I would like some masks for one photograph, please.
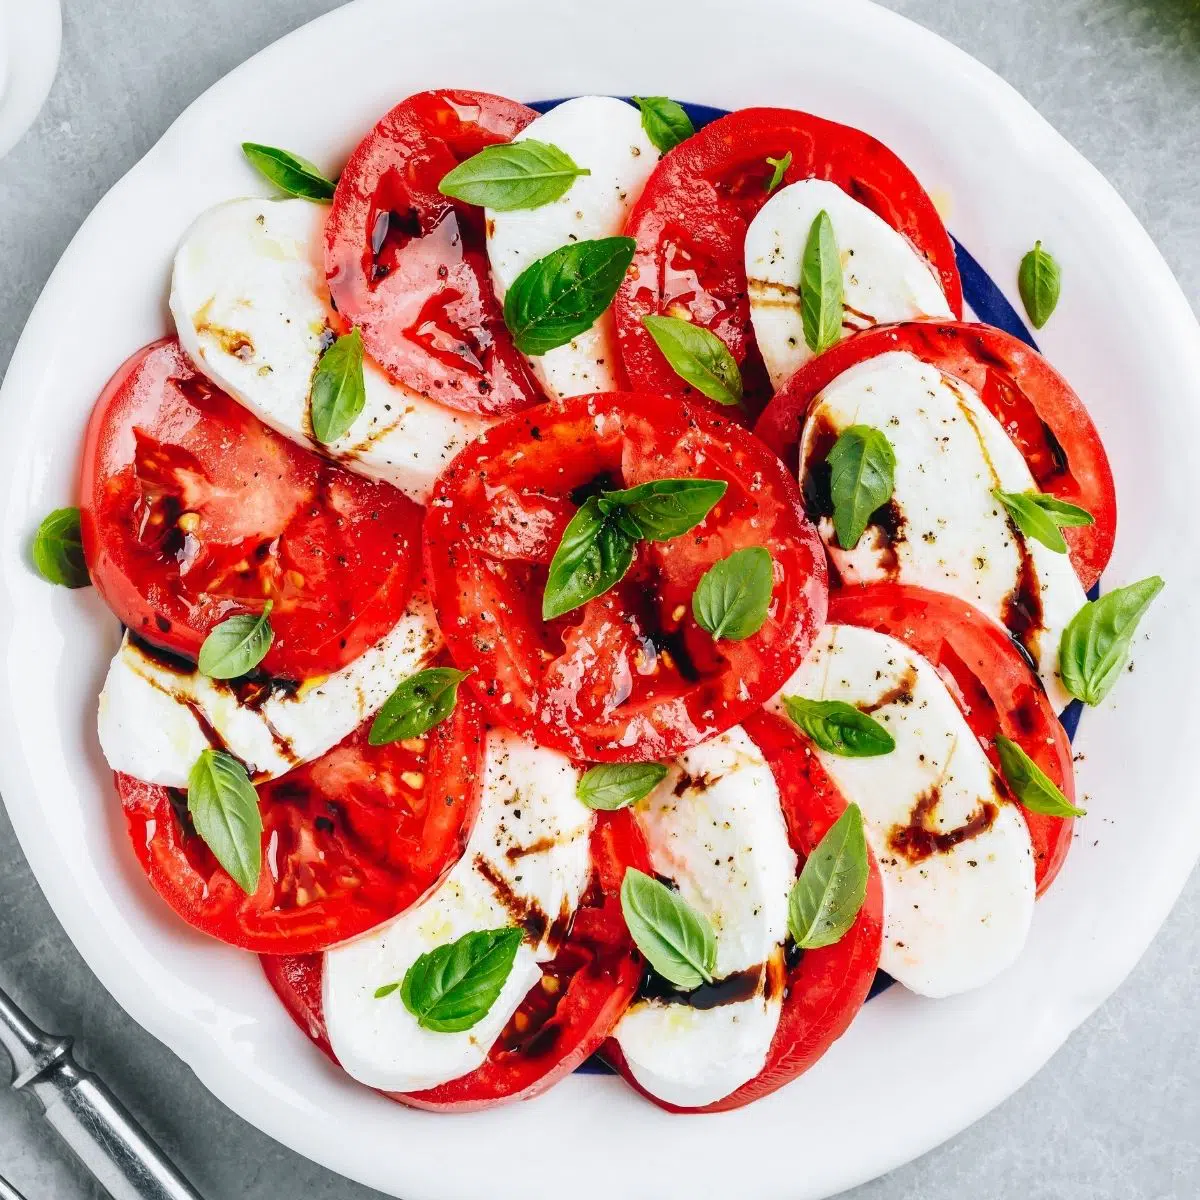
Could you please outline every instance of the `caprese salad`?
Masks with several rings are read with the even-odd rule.
[[[352,1077],[411,1106],[461,1111],[537,1095],[598,1051],[640,1093],[669,1111],[715,1111],[744,1105],[800,1076],[850,1025],[881,970],[916,994],[940,998],[984,985],[1015,960],[1070,846],[1077,808],[1070,742],[1058,715],[1069,702],[1100,703],[1124,670],[1138,623],[1163,583],[1155,576],[1087,599],[1114,547],[1117,502],[1105,450],[1083,403],[1044,357],[1006,332],[967,320],[953,244],[931,199],[897,156],[867,134],[796,110],[747,108],[695,129],[686,109],[665,97],[577,97],[540,112],[503,97],[451,89],[409,96],[365,135],[335,180],[293,152],[247,142],[244,155],[282,196],[232,199],[198,215],[181,239],[170,278],[171,335],[132,354],[101,392],[86,431],[78,506],[50,514],[32,542],[40,573],[66,587],[94,585],[125,630],[99,698],[98,732],[137,859],[158,896],[196,930],[255,954],[298,1025]],[[1035,327],[1049,320],[1063,285],[1057,262],[1039,242],[1018,266],[1018,288]]]

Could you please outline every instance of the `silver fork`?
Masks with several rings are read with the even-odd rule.
[[[6,1180],[0,1175],[0,1200],[25,1200],[25,1198]]]

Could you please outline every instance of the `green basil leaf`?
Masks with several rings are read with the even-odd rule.
[[[518,349],[529,356],[542,355],[587,331],[612,302],[631,263],[636,246],[634,238],[610,237],[569,243],[534,262],[519,275],[508,291],[504,303],[504,319]]]
[[[789,149],[782,158],[775,158],[767,156],[766,161],[773,169],[773,174],[766,187],[767,193],[770,194],[780,186],[784,179],[786,172],[792,165],[793,155]]]
[[[589,169],[578,167],[567,154],[556,146],[533,139],[524,140],[489,146],[457,166],[442,178],[438,188],[442,194],[478,206],[500,211],[535,209],[560,198],[568,192],[575,178],[592,174]]]
[[[320,201],[333,199],[335,184],[323,175],[319,168],[306,159],[280,149],[246,141],[242,146],[245,157],[261,174],[281,190],[290,195]]]
[[[248,894],[253,895],[257,890],[261,869],[261,844],[263,828],[257,793],[243,765],[227,752],[207,748],[200,755],[189,773],[187,791],[188,810],[196,831],[231,878]]]
[[[1161,577],[1154,576],[1107,593],[1083,606],[1065,628],[1060,642],[1059,669],[1062,682],[1067,691],[1090,705],[1097,705],[1113,687],[1128,658],[1133,637],[1139,622],[1165,584]]]
[[[1088,510],[1060,499],[1052,495],[1038,492],[1026,492],[1025,494],[1040,508],[1048,514],[1059,528],[1092,526],[1095,522],[1095,518]]]
[[[401,986],[401,982],[394,981],[381,986],[374,991],[374,999],[384,999],[396,992]]]
[[[1001,735],[997,735],[995,741],[1002,772],[1012,792],[1020,804],[1031,812],[1061,817],[1086,815],[1085,811],[1070,804],[1065,795],[1017,743]]]
[[[774,586],[774,564],[770,554],[764,547],[752,546],[734,552],[716,563],[701,578],[692,596],[692,610],[697,623],[717,640],[743,640],[759,630],[766,618]]]
[[[602,493],[598,501],[600,512],[616,516],[619,510],[629,519],[624,528],[647,540],[664,541],[683,535],[702,522],[727,490],[727,481],[688,478],[656,480],[624,490]]]
[[[803,255],[800,292],[802,324],[807,346],[816,354],[839,342],[842,336],[843,312],[843,272],[832,223],[827,212],[822,210],[813,221]]]
[[[1035,329],[1041,329],[1045,325],[1058,303],[1061,292],[1061,270],[1055,259],[1043,249],[1040,239],[1022,259],[1018,274],[1018,287],[1026,311]]]
[[[889,754],[895,749],[895,742],[890,732],[870,715],[847,703],[835,700],[813,700],[798,696],[783,696],[782,701],[789,718],[822,750],[844,757],[874,757]]]
[[[666,777],[668,770],[666,766],[654,763],[604,764],[593,767],[583,774],[577,787],[577,794],[580,800],[590,808],[603,811],[614,811],[628,806],[645,797]]]
[[[639,97],[634,95],[633,100],[642,113],[642,123],[648,137],[660,152],[665,153],[694,134],[695,130],[692,121],[681,105],[665,96]]]
[[[418,957],[406,972],[401,987],[401,999],[405,1006],[417,1019],[420,1026],[435,1032],[461,1032],[471,1028],[484,1018],[500,994],[510,974],[523,937],[521,929],[513,927],[482,931],[473,931]]]
[[[356,326],[350,333],[338,338],[321,357],[315,371],[310,391],[311,419],[314,436],[325,445],[331,444],[348,432],[365,405],[365,386],[363,360],[363,346],[360,332]]]
[[[69,507],[52,511],[41,523],[32,541],[32,557],[37,571],[48,582],[73,589],[87,587],[91,583],[84,557],[81,536],[79,508]]]
[[[692,908],[675,892],[657,880],[634,868],[626,870],[621,889],[621,904],[626,924],[636,945],[655,971],[678,988],[689,991],[713,980],[716,958],[716,943],[714,930],[706,917]]]
[[[894,488],[895,455],[892,447],[883,433],[869,426],[855,425],[847,428],[839,437],[826,459],[831,469],[830,486],[833,509],[833,521],[839,544],[844,549],[850,550],[856,546],[874,512],[891,499]]]
[[[1020,531],[1025,535],[1036,540],[1050,550],[1059,553],[1066,553],[1067,546],[1058,526],[1049,513],[1035,501],[1029,493],[1008,493],[996,488],[992,494],[1004,507]]]
[[[705,396],[720,404],[730,406],[740,404],[743,396],[743,384],[737,363],[723,341],[709,330],[684,319],[658,315],[643,316],[644,325],[676,374]]]
[[[402,681],[379,709],[369,730],[368,741],[371,746],[380,746],[399,740],[421,736],[448,717],[455,708],[459,684],[471,673],[443,667],[424,669]]]
[[[865,900],[870,868],[862,814],[857,804],[850,804],[822,838],[806,862],[789,896],[788,927],[796,945],[806,950],[823,948],[837,943],[852,926]]]
[[[551,561],[543,597],[542,612],[543,620],[550,620],[574,609],[609,590],[625,575],[631,565],[637,538],[622,528],[616,516],[601,510],[599,497],[589,498],[570,521]]]
[[[217,625],[205,638],[198,655],[198,669],[202,674],[215,679],[234,679],[245,675],[256,667],[266,655],[274,639],[274,634],[269,620],[274,602],[268,600],[260,614],[249,613],[231,617]]]

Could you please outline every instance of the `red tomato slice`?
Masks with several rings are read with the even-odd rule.
[[[452,714],[422,739],[370,747],[366,724],[325,755],[257,788],[264,827],[260,883],[255,895],[247,895],[226,873],[190,825],[185,793],[119,775],[115,776],[134,850],[152,885],[181,918],[223,942],[261,954],[303,954],[345,941],[404,911],[437,884],[462,854],[479,806],[484,738],[480,708],[468,697],[461,696]]]
[[[1075,794],[1071,742],[1027,661],[1004,630],[968,604],[945,594],[889,583],[839,588],[830,596],[829,622],[869,628],[904,642],[936,667],[1002,780],[994,740],[998,733],[1018,743],[1073,803]],[[1035,858],[1038,896],[1045,892],[1061,868],[1071,844],[1073,820],[1036,813],[1019,808],[1030,832]]]
[[[865,331],[839,343],[803,366],[773,399],[755,426],[755,432],[789,464],[797,465],[803,420],[818,394],[851,366],[889,351],[904,351],[969,385],[1003,426],[1026,460],[1039,489],[1087,509],[1096,520],[1093,526],[1063,529],[1072,561],[1086,590],[1096,582],[1111,556],[1116,530],[1117,510],[1113,477],[1100,437],[1081,399],[1048,361],[1021,341],[994,327],[969,323],[909,322]]]
[[[627,812],[599,813],[592,837],[593,879],[567,938],[554,960],[542,965],[542,982],[532,989],[479,1068],[456,1080],[422,1092],[388,1095],[406,1105],[438,1111],[471,1111],[535,1096],[557,1083],[599,1048],[634,995],[642,973],[642,963],[626,930],[619,900],[620,883],[628,866],[650,869],[644,843],[634,820]],[[321,956],[263,957],[262,964],[269,980],[298,1026],[334,1061],[321,1008]]]
[[[672,370],[641,322],[648,313],[685,316],[721,337],[743,368],[749,410],[756,414],[772,393],[753,338],[744,261],[745,229],[768,198],[767,185],[775,169],[765,160],[793,155],[785,183],[811,178],[832,181],[907,238],[937,273],[952,313],[962,314],[962,291],[952,243],[931,200],[903,162],[882,144],[861,131],[794,110],[750,107],[716,120],[665,156],[653,173],[625,228],[638,244],[633,267],[616,299],[615,311],[624,365],[632,386],[692,400],[697,396]]]
[[[469,684],[496,719],[546,745],[588,761],[649,761],[666,759],[733,725],[759,707],[789,676],[805,655],[824,619],[827,581],[824,553],[814,528],[805,520],[797,484],[776,458],[729,418],[651,394],[609,393],[551,403],[508,419],[462,452],[441,476],[426,520],[426,556],[440,626],[457,666],[475,671]],[[540,615],[548,565],[569,519],[587,494],[676,476],[727,480],[728,491],[700,525],[673,541],[640,543],[624,581],[588,604],[548,623]],[[703,573],[731,552],[747,546],[766,546],[775,563],[772,606],[762,629],[744,640],[715,642],[692,617],[691,597]]]
[[[272,676],[300,679],[332,673],[357,657],[395,626],[412,592],[418,568],[421,509],[388,485],[353,475],[278,436],[195,371],[173,338],[148,346],[127,360],[100,395],[87,429],[81,484],[82,536],[92,580],[115,615],[136,633],[168,651],[194,660],[208,631],[232,614],[260,611],[269,599],[275,639],[261,667]]]
[[[345,320],[360,327],[367,351],[396,381],[454,408],[492,415],[508,414],[538,402],[541,397],[511,339],[491,284],[485,248],[482,210],[451,201],[437,190],[441,180],[454,166],[488,146],[507,142],[539,114],[510,100],[480,92],[452,90],[418,93],[389,111],[353,152],[339,179],[326,229],[325,269],[333,302]]]
[[[866,899],[853,926],[835,945],[800,953],[789,959],[785,996],[779,1022],[763,1071],[724,1099],[698,1109],[681,1108],[653,1096],[635,1081],[614,1038],[605,1043],[603,1054],[640,1093],[670,1112],[719,1112],[741,1107],[779,1089],[811,1068],[849,1026],[866,1000],[878,966],[882,940],[883,904],[881,877],[872,855]],[[805,741],[792,726],[777,716],[760,712],[744,723],[747,734],[760,747],[776,780],[791,845],[803,863],[848,805]]]

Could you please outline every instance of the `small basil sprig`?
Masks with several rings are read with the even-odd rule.
[[[442,194],[475,205],[503,212],[541,207],[565,195],[576,177],[592,174],[588,168],[581,168],[558,146],[533,139],[489,146],[452,169],[440,181],[439,190]]]
[[[783,696],[782,702],[788,716],[820,749],[844,757],[872,757],[890,754],[895,748],[894,738],[886,728],[872,717],[846,702],[834,700],[814,700],[798,696]]]
[[[784,179],[786,172],[792,166],[793,154],[789,149],[782,158],[766,157],[766,163],[773,168],[773,173],[765,188],[769,195],[780,186]]]
[[[693,479],[663,479],[620,491],[604,492],[587,500],[567,525],[550,564],[542,604],[543,620],[557,618],[607,591],[622,579],[630,566],[638,540],[667,540],[681,535],[701,522],[727,489],[726,481]]]
[[[217,625],[205,638],[198,655],[198,670],[210,678],[225,680],[239,678],[255,668],[264,658],[273,642],[274,633],[269,620],[274,603],[268,600],[260,614],[248,613],[231,617]]]
[[[187,788],[188,811],[196,831],[231,878],[248,894],[256,893],[261,871],[261,843],[263,827],[257,794],[244,766],[229,753],[207,748],[201,753],[189,774]]]
[[[825,834],[807,860],[790,894],[788,912],[788,927],[795,944],[803,950],[819,949],[837,943],[852,926],[864,902],[869,876],[869,859],[861,810],[851,803]]]
[[[1085,604],[1064,629],[1059,648],[1059,672],[1066,691],[1091,705],[1097,705],[1113,687],[1128,658],[1133,637],[1139,622],[1165,584],[1161,577],[1154,576],[1108,593]]]
[[[692,596],[692,610],[697,623],[716,640],[743,640],[757,632],[766,619],[774,587],[774,564],[770,553],[764,547],[752,546],[735,551],[713,565],[701,578]]]
[[[702,394],[720,404],[730,406],[741,404],[743,395],[743,384],[738,364],[723,341],[709,330],[684,319],[659,315],[643,316],[644,325],[676,374]]]
[[[91,582],[84,557],[81,535],[80,512],[78,508],[68,507],[52,511],[40,524],[34,536],[31,549],[35,567],[42,577],[53,584],[75,589],[87,587]]]
[[[1061,292],[1061,270],[1056,260],[1043,247],[1040,239],[1022,259],[1018,274],[1018,285],[1023,304],[1035,328],[1040,329],[1045,325],[1058,303]]]
[[[335,183],[325,177],[318,167],[304,158],[277,148],[245,141],[241,146],[245,157],[260,173],[282,191],[293,196],[319,201],[331,200],[335,192]]]
[[[815,353],[819,353],[838,342],[842,335],[844,287],[842,266],[831,219],[826,211],[821,210],[811,225],[802,260],[800,291],[802,325],[806,344]]]
[[[590,808],[603,811],[613,811],[624,808],[644,798],[667,776],[668,769],[665,765],[654,763],[604,764],[591,768],[582,775],[577,786],[577,797]]]
[[[373,746],[381,746],[399,740],[421,736],[448,717],[455,708],[459,684],[471,673],[450,668],[438,667],[425,669],[402,681],[384,703],[374,718],[368,734],[368,743]]]
[[[1017,743],[1001,735],[996,735],[995,742],[1003,776],[1021,806],[1032,812],[1059,817],[1083,817],[1087,812],[1070,804],[1065,795]]]
[[[620,892],[623,915],[630,933],[639,950],[658,974],[680,989],[691,990],[713,981],[716,959],[716,942],[714,930],[708,919],[690,906],[675,892],[659,881],[634,868],[629,868],[624,877]]]
[[[1010,493],[997,489],[992,494],[1004,507],[1022,533],[1033,538],[1054,552],[1065,553],[1068,547],[1060,531],[1061,527],[1086,526],[1094,523],[1094,518],[1086,510],[1043,493],[1033,492]]]
[[[408,969],[399,987],[402,1002],[421,1027],[434,1032],[456,1033],[470,1029],[486,1016],[507,982],[523,937],[520,928],[507,927],[498,929],[470,932],[417,958]],[[396,991],[395,983],[376,989],[375,998],[382,999]]]
[[[315,370],[310,391],[311,420],[314,436],[325,445],[331,444],[347,433],[365,406],[365,384],[363,360],[363,345],[360,332],[356,326],[349,333],[338,338],[322,355]]]
[[[649,139],[661,153],[665,153],[694,134],[695,130],[692,121],[680,104],[664,96],[639,97],[634,95],[633,100],[641,111],[643,127]]]
[[[895,454],[890,443],[882,432],[867,425],[855,425],[847,428],[839,437],[826,459],[831,471],[830,491],[833,508],[833,521],[838,541],[843,549],[850,550],[855,548],[874,512],[891,499],[894,489]]]
[[[633,259],[636,244],[633,238],[610,237],[569,243],[531,264],[517,277],[504,298],[504,319],[518,349],[528,356],[540,356],[587,331],[612,302]]]

